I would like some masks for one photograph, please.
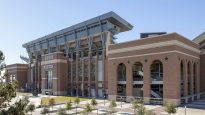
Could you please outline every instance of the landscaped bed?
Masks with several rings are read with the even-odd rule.
[[[57,96],[55,97],[42,97],[41,100],[42,101],[42,105],[48,105],[49,100],[50,98],[54,98],[56,103],[56,104],[65,103],[70,102],[68,101],[75,102],[73,101],[77,98],[76,97],[62,96]],[[79,97],[80,101],[89,100],[87,98],[80,98]]]
[[[19,92],[16,92],[17,96],[32,96],[32,93]]]

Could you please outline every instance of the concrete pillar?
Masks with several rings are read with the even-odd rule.
[[[190,63],[190,94],[193,95],[194,94],[193,91],[194,93],[193,88],[193,75],[194,77],[193,72],[193,63]]]
[[[71,73],[71,82],[70,80],[71,86],[70,84],[71,88],[70,87],[71,90],[71,96],[75,95],[73,93],[73,87],[74,89],[73,85],[73,81],[74,83],[73,78],[73,54],[71,54],[71,61],[70,59],[71,67],[71,71],[70,69]]]
[[[95,65],[95,85],[96,97],[98,97],[98,55],[96,50],[96,54]]]
[[[188,96],[188,70],[187,61],[185,61],[184,64],[184,95],[185,97]]]
[[[105,90],[106,92],[106,84],[105,86],[106,82],[106,78],[105,80],[106,76],[106,73],[105,75],[106,69],[105,71],[106,67],[105,65],[106,63],[106,58],[105,60],[106,56],[106,50],[107,49],[103,48],[102,53],[102,67],[103,65],[102,70],[103,68],[102,73],[102,78],[103,76],[102,80],[103,88],[104,93],[106,93]],[[103,96],[104,95],[106,94],[103,94]],[[109,71],[109,70],[108,69],[108,71]]]
[[[84,73],[84,59],[82,59],[82,82],[83,86],[82,95],[84,98],[84,89],[85,87],[84,76],[85,78]],[[82,57],[84,57],[83,55]]]
[[[91,97],[91,62],[92,52],[90,50],[88,53],[88,58],[89,56],[88,61],[88,97]]]
[[[200,64],[199,61],[196,65],[196,87],[197,99],[200,99],[200,79],[201,81],[200,76]]]
[[[79,91],[79,84],[78,80],[79,74],[78,70],[79,68],[79,52],[76,52],[76,93],[77,97],[79,94],[78,89]]]

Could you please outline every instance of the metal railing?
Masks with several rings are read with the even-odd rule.
[[[150,98],[150,104],[156,104],[154,105],[158,104],[156,105],[162,105],[163,103],[163,98]]]

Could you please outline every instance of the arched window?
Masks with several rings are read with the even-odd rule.
[[[126,81],[126,66],[122,63],[120,64],[119,64],[117,69],[118,81]]]
[[[162,81],[163,79],[163,65],[161,61],[157,60],[153,61],[153,63],[151,65],[151,79],[154,81]]]
[[[138,62],[134,64],[132,68],[133,76],[133,81],[143,81],[143,67],[141,63],[139,62]]]

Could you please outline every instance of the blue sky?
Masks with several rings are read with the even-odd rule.
[[[102,14],[111,11],[115,12],[134,26],[133,30],[116,35],[118,38],[117,42],[121,42],[140,38],[139,37],[139,33],[144,32],[148,32],[165,31],[169,33],[172,32],[176,32],[190,39],[192,39],[201,33],[205,31],[205,0],[137,0],[32,0],[0,0],[0,39],[1,41],[0,48],[4,53],[6,57],[6,64],[19,63],[23,62],[19,59],[20,54],[27,55],[26,50],[22,48],[22,44],[35,39],[56,31],[70,26]]]

